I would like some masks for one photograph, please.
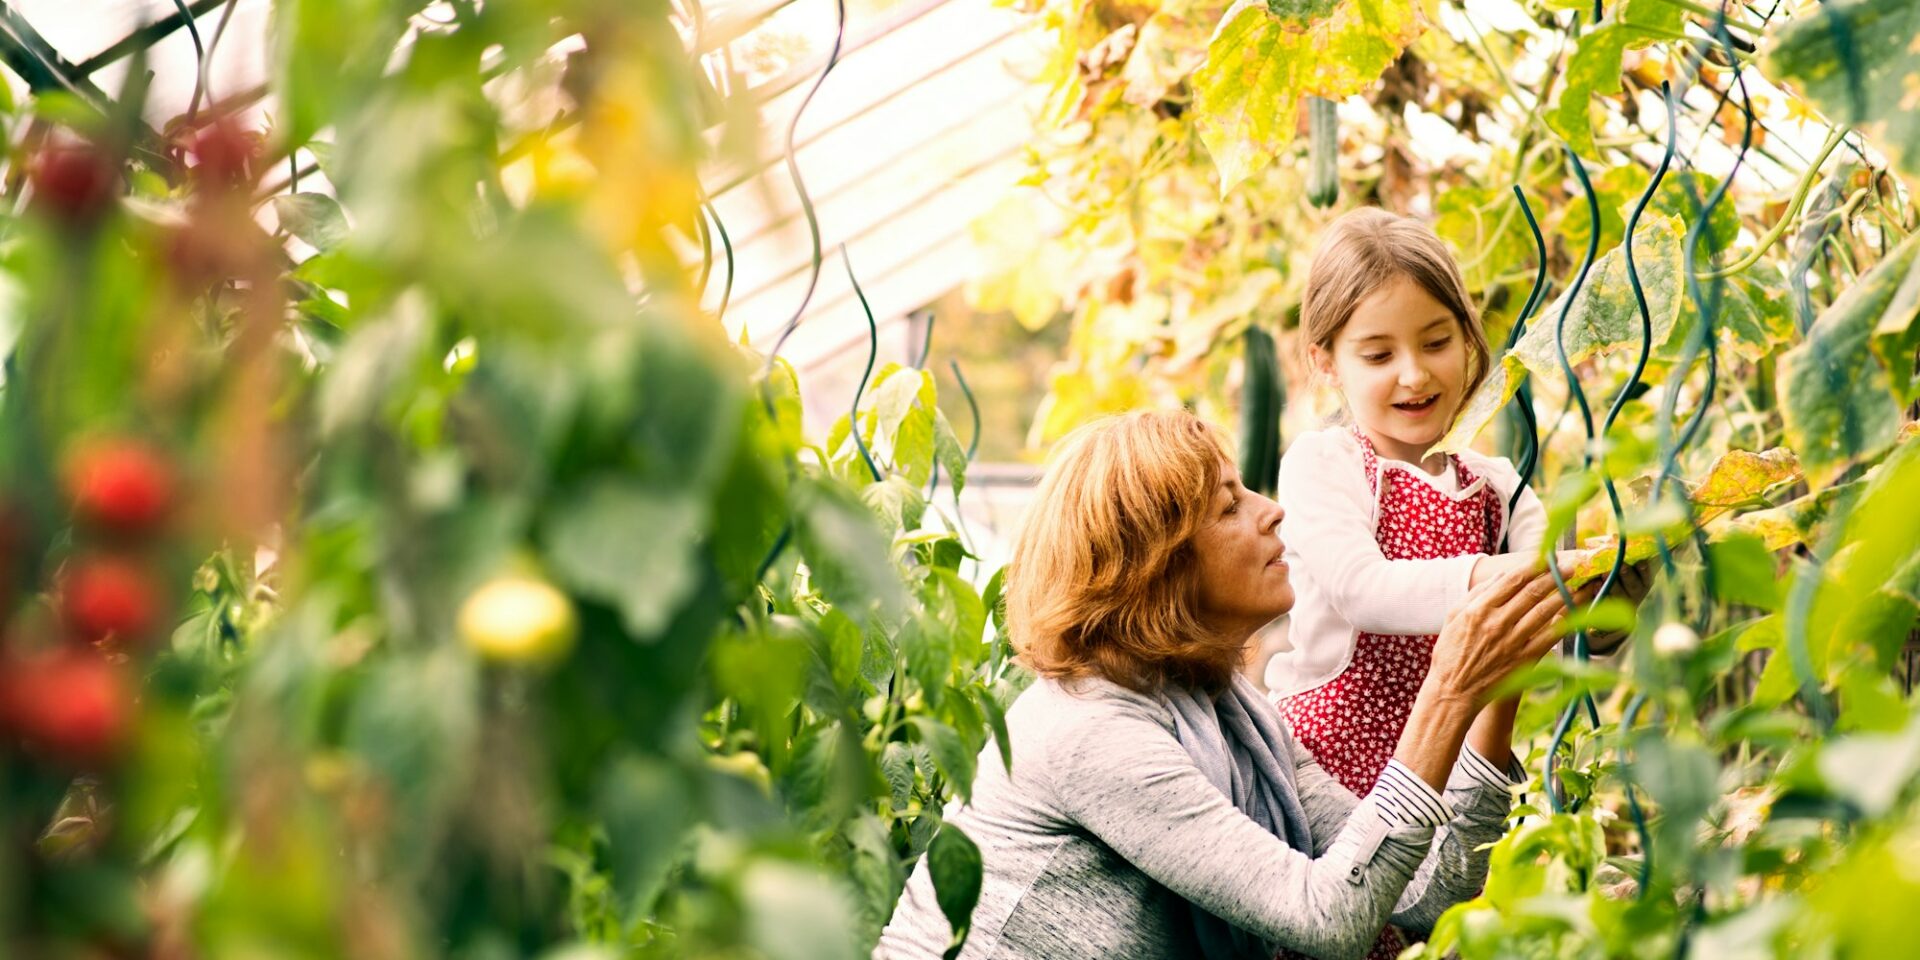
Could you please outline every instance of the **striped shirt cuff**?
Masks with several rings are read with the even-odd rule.
[[[1463,745],[1448,785],[1450,789],[1463,789],[1480,786],[1504,792],[1514,785],[1525,781],[1526,775],[1517,758],[1510,757],[1508,768],[1504,770],[1467,745]]]
[[[1452,819],[1452,810],[1440,793],[1396,759],[1389,761],[1371,792],[1378,813],[1389,829],[1411,826],[1440,827]]]

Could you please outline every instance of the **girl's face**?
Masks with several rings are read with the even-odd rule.
[[[1468,377],[1468,348],[1455,315],[1409,278],[1395,278],[1360,302],[1328,351],[1314,346],[1310,352],[1316,368],[1340,390],[1356,423],[1380,455],[1434,469],[1439,465],[1422,463],[1426,451],[1446,433],[1462,400]]]
[[[1247,635],[1291,609],[1295,599],[1288,568],[1282,558],[1284,547],[1277,531],[1284,512],[1275,501],[1245,489],[1233,464],[1223,463],[1211,506],[1211,514],[1196,532],[1192,546],[1197,566],[1199,615],[1226,635]]]

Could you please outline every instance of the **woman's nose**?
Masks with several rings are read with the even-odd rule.
[[[1260,498],[1265,501],[1268,511],[1262,518],[1261,529],[1263,533],[1271,533],[1276,531],[1284,517],[1285,510],[1275,501],[1264,496]]]

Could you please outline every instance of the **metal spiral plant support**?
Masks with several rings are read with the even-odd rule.
[[[1533,286],[1505,341],[1501,356],[1513,350],[1525,332],[1527,321],[1544,296],[1547,285],[1548,251],[1536,218],[1521,186],[1515,183],[1512,191],[1529,227],[1537,255],[1537,269]],[[1523,380],[1516,392],[1514,409],[1525,432],[1522,436],[1525,442],[1519,470],[1519,480],[1505,506],[1509,525],[1522,493],[1530,483],[1538,465],[1540,449],[1537,417],[1533,409],[1531,387]],[[1510,532],[1502,538],[1501,553],[1509,552]]]
[[[859,420],[859,405],[872,372],[878,349],[876,321],[852,268],[846,245],[841,243],[840,251],[849,281],[863,310],[869,330],[869,351],[865,368],[855,392],[849,412],[849,432],[874,482],[879,483],[883,479],[864,441]]]
[[[846,21],[845,0],[836,0],[836,33],[827,61],[814,83],[795,110],[787,129],[785,160],[808,226],[811,243],[810,273],[806,289],[793,315],[784,325],[766,359],[761,382],[761,399],[770,419],[775,415],[770,389],[771,377],[781,349],[797,327],[816,287],[822,263],[819,223],[796,159],[794,139],[799,120],[837,62],[845,35]],[[793,524],[790,518],[758,568],[756,582],[763,579],[792,537]],[[785,465],[791,478],[796,466],[790,455]]]
[[[797,328],[814,293],[821,269],[822,251],[818,220],[797,162],[795,139],[798,125],[808,106],[836,65],[845,36],[846,18],[845,0],[836,0],[836,34],[824,67],[792,115],[786,133],[785,143],[786,149],[785,160],[808,226],[811,244],[811,267],[806,287],[793,315],[783,327],[768,357],[768,372],[787,340]]]
[[[1592,446],[1593,426],[1590,408],[1565,350],[1565,327],[1571,311],[1597,257],[1601,219],[1597,195],[1576,152],[1562,144],[1572,171],[1583,190],[1589,211],[1590,228],[1586,253],[1574,281],[1564,294],[1565,301],[1557,319],[1555,334],[1556,350],[1569,391],[1569,403],[1578,402],[1589,439],[1585,457],[1588,466],[1592,467],[1593,453]],[[1578,701],[1568,706],[1557,725],[1544,761],[1545,769],[1543,778],[1552,812],[1561,813],[1565,806],[1554,771],[1555,759],[1570,730],[1579,705]],[[1565,607],[1571,610],[1577,605],[1557,562],[1547,564]],[[1585,630],[1573,633],[1573,654],[1578,661],[1587,659]],[[1591,696],[1585,698],[1591,710]]]

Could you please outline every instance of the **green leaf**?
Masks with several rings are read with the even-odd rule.
[[[1920,34],[1920,8],[1907,0],[1835,0],[1795,17],[1775,31],[1765,51],[1764,72],[1767,77],[1789,82],[1835,121],[1856,127],[1882,149],[1907,174],[1920,177],[1920,112],[1917,108],[1914,79],[1920,72],[1920,51],[1911,41]]]
[[[298,193],[274,197],[272,202],[280,225],[294,236],[320,251],[330,250],[339,245],[347,237],[348,229],[345,217],[338,203],[329,196],[313,193]]]
[[[934,586],[941,617],[949,623],[962,650],[971,656],[982,641],[986,620],[986,612],[983,602],[972,585],[949,569],[936,567],[929,571],[928,584]]]
[[[935,451],[936,416],[937,410],[934,378],[930,373],[889,362],[876,374],[870,402],[864,415],[873,438],[874,456],[883,458],[914,487],[925,487],[930,480]]]
[[[695,802],[684,773],[658,759],[629,754],[611,763],[599,787],[594,807],[607,835],[608,866],[629,922],[653,915],[653,905],[695,819]]]
[[[861,800],[865,798],[872,770],[858,733],[845,723],[837,721],[803,732],[796,746],[790,778],[791,790],[789,808],[806,822],[818,827],[831,826],[854,814]]]
[[[968,462],[966,451],[943,412],[935,409],[935,456],[950,485],[953,495],[956,499],[964,489]]]
[[[898,810],[905,810],[911,798],[914,779],[912,752],[904,743],[890,740],[882,752],[880,763],[881,772],[889,788],[894,808]]]
[[[1427,4],[1397,0],[1237,0],[1223,16],[1208,46],[1206,61],[1192,74],[1194,124],[1219,173],[1221,197],[1272,161],[1294,138],[1301,97],[1312,95],[1340,101],[1373,83],[1420,31]]]
[[[1920,400],[1920,346],[1920,259],[1910,268],[1875,327],[1872,342],[1873,350],[1886,370],[1899,403],[1905,407]]]
[[[859,953],[850,933],[855,927],[853,912],[841,892],[842,887],[816,870],[781,861],[762,860],[747,868],[740,882],[747,913],[746,942],[769,960],[853,960]]]
[[[977,691],[977,701],[988,721],[1005,770],[1008,774],[1012,774],[1012,747],[1004,709],[992,690],[983,688]]]
[[[661,631],[698,583],[699,565],[694,561],[705,521],[704,501],[690,493],[661,494],[618,480],[601,480],[574,496],[561,497],[542,534],[544,556],[553,573],[574,591],[620,610],[627,630],[646,638]]]
[[[948,953],[953,955],[965,941],[970,927],[971,917],[980,895],[983,875],[982,856],[977,846],[953,823],[944,823],[929,846],[926,854],[929,873],[934,887],[936,900],[954,932],[954,938]]]
[[[889,558],[889,543],[876,527],[870,512],[836,483],[815,481],[803,484],[798,491],[801,500],[795,533],[814,585],[835,605],[857,618],[877,604],[881,615],[890,621],[897,619],[906,608],[906,597],[897,568]]]
[[[900,641],[905,653],[908,673],[922,688],[929,703],[937,705],[953,671],[956,652],[955,638],[952,625],[931,616],[920,616],[911,621],[901,633]]]
[[[861,489],[860,498],[879,520],[883,529],[891,531],[910,531],[918,529],[927,505],[922,489],[899,474],[889,474],[880,482],[868,484]]]
[[[958,733],[950,727],[928,716],[913,716],[910,721],[929,750],[939,771],[946,777],[955,793],[964,800],[969,799],[975,772],[975,757],[967,748]]]
[[[1712,580],[1715,596],[1723,602],[1742,604],[1777,613],[1784,602],[1778,559],[1759,537],[1747,533],[1722,539],[1709,545],[1709,553],[1712,560]]]
[[[1847,290],[1823,312],[1808,331],[1804,342],[1780,356],[1777,379],[1787,443],[1801,455],[1811,486],[1825,487],[1853,462],[1875,456],[1895,441],[1902,414],[1884,365],[1873,356],[1872,341],[1920,253],[1920,233],[1910,237]]]
[[[1920,774],[1920,723],[1898,734],[1865,733],[1835,738],[1822,746],[1817,759],[1818,770],[1830,790],[1850,800],[1870,817],[1880,817],[1888,812],[1901,792]]]
[[[1626,0],[1610,5],[1602,22],[1579,37],[1577,48],[1568,63],[1561,88],[1545,118],[1548,126],[1565,139],[1576,152],[1586,157],[1597,157],[1591,114],[1598,98],[1622,93],[1622,63],[1625,50],[1643,48],[1665,39],[1661,33],[1679,33],[1684,25],[1684,10],[1664,0]]]

